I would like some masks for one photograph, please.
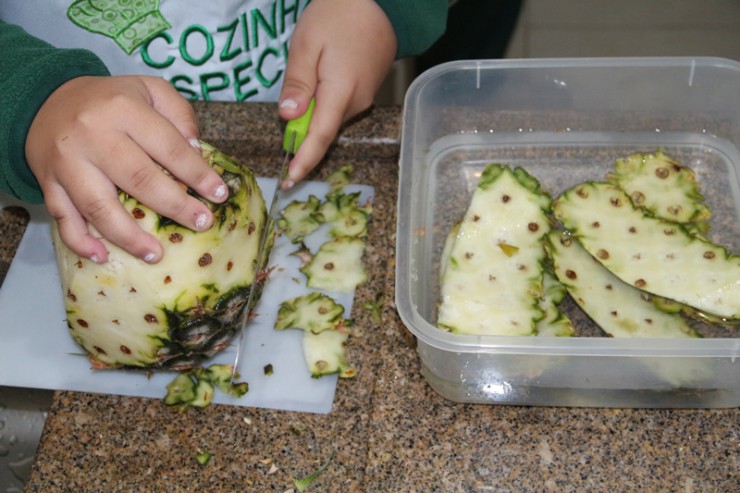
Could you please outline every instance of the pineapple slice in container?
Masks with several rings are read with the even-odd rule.
[[[194,232],[158,214],[123,192],[118,193],[121,203],[144,230],[156,236],[164,247],[164,256],[159,263],[150,265],[108,242],[109,261],[101,265],[78,256],[69,250],[61,240],[56,225],[52,230],[69,330],[76,341],[87,353],[95,368],[188,369],[211,357],[227,346],[239,327],[246,310],[251,310],[246,305],[250,290],[257,289],[252,302],[257,303],[262,285],[253,285],[256,270],[265,268],[256,265],[261,232],[272,225],[268,220],[264,197],[252,172],[207,143],[201,143],[203,156],[206,162],[221,175],[229,188],[229,199],[221,205],[207,202],[215,217],[214,226],[205,232]],[[269,237],[271,247],[274,236]]]
[[[548,215],[551,199],[537,180],[523,169],[499,164],[489,164],[483,171],[468,208],[460,224],[455,226],[445,245],[441,275],[441,301],[439,306],[437,323],[440,328],[458,333],[489,335],[527,336],[537,334],[537,324],[545,315],[539,303],[544,294],[543,282],[545,255],[543,238],[551,228]]]

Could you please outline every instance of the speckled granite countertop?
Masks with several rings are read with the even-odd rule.
[[[739,491],[740,410],[650,410],[538,408],[460,404],[447,401],[431,390],[421,375],[412,340],[393,307],[399,108],[377,108],[347,129],[313,179],[320,179],[347,161],[355,164],[355,181],[376,186],[372,230],[367,249],[368,282],[358,290],[353,313],[358,331],[348,350],[360,374],[355,379],[339,381],[332,412],[320,415],[215,405],[204,410],[173,413],[158,400],[56,391],[26,492],[195,491],[290,491],[293,477],[305,477],[332,456],[330,464],[309,491],[336,492],[641,491],[722,492]],[[272,105],[210,103],[197,106],[204,137],[267,176],[274,172],[275,154],[280,145],[280,127]],[[376,324],[362,304],[384,293],[382,320]],[[4,211],[0,219],[3,230],[17,230],[18,215]],[[197,450],[208,450],[214,456],[206,466],[198,466],[193,456]],[[0,255],[12,251],[5,233]]]

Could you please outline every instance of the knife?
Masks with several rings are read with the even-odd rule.
[[[275,190],[272,195],[265,226],[259,238],[256,266],[253,280],[247,300],[246,309],[239,330],[240,334],[230,380],[233,385],[238,373],[238,368],[247,326],[250,319],[251,306],[255,295],[258,278],[269,255],[269,236],[274,234],[274,225],[277,220],[278,206],[280,199],[281,185],[286,177],[291,156],[295,154],[307,135],[308,129],[315,105],[315,99],[312,98],[306,111],[303,115],[287,123],[283,139],[283,149],[285,153],[278,177]]]

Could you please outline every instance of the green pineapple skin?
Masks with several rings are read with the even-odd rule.
[[[614,274],[625,282],[649,293],[677,301],[709,314],[727,319],[740,319],[740,257],[713,243],[691,234],[683,225],[651,216],[634,207],[626,193],[612,184],[603,182],[585,182],[566,191],[553,202],[553,214],[578,240],[584,248]]]
[[[611,337],[631,337],[670,338],[699,337],[698,335],[680,315],[668,313],[658,309],[644,292],[622,281],[610,272],[585,250],[580,245],[577,240],[568,234],[554,230],[548,235],[546,247],[553,261],[555,274],[579,306]]]
[[[304,331],[303,342],[304,357],[308,369],[312,377],[317,378],[325,375],[336,374],[341,378],[350,378],[356,376],[356,370],[348,363],[345,352],[346,343],[349,337],[348,321],[343,318],[344,307],[324,293],[313,292],[308,294],[300,296],[287,300],[281,304],[274,326],[275,330],[298,329]]]
[[[331,198],[342,191],[350,182],[354,168],[350,163],[342,166],[330,174],[327,178],[327,182],[330,186],[330,190],[327,194],[327,198]]]
[[[348,331],[338,330],[332,330],[316,333],[304,330],[303,346],[305,358],[309,372],[314,379],[325,375],[338,374],[339,378],[352,378],[358,373],[347,361],[345,348],[349,335]]]
[[[278,229],[289,238],[292,243],[301,243],[306,236],[319,228],[324,221],[319,209],[321,202],[318,197],[312,195],[305,201],[294,200],[281,211],[281,216],[278,220]]]
[[[60,238],[55,224],[52,231],[69,330],[77,343],[86,350],[95,368],[187,369],[225,349],[247,311],[246,302],[251,289],[259,289],[254,298],[255,304],[261,293],[261,283],[252,287],[255,271],[265,267],[256,265],[259,236],[268,223],[265,203],[254,175],[231,158],[206,143],[201,142],[203,157],[210,166],[220,174],[229,188],[229,197],[224,204],[213,204],[198,196],[215,213],[214,225],[207,231],[196,233],[158,214],[123,192],[118,193],[121,203],[143,229],[155,235],[163,246],[164,256],[158,264],[147,264],[105,240],[109,253],[109,262],[100,265],[72,254]]]
[[[545,254],[542,239],[551,226],[548,215],[551,198],[540,187],[539,182],[522,168],[512,168],[499,164],[490,164],[484,169],[469,206],[460,224],[453,227],[454,236],[448,234],[441,264],[441,295],[437,323],[438,327],[453,332],[469,334],[522,336],[535,335],[537,322],[545,316],[538,303],[543,295],[543,265]]]
[[[303,245],[296,255],[302,258],[303,264],[299,270],[307,277],[306,285],[314,289],[321,289],[333,292],[351,292],[359,285],[366,281],[367,275],[362,260],[365,248],[365,243],[363,239],[352,237],[339,237],[322,244],[314,255]]]
[[[372,206],[368,204],[361,206],[359,202],[360,192],[348,193],[343,193],[337,192],[332,195],[328,196],[326,201],[322,203],[319,209],[319,213],[323,222],[329,224],[329,235],[334,238],[341,237],[348,237],[365,238],[368,233],[368,226],[372,210]]]
[[[343,323],[344,307],[336,302],[333,298],[323,293],[313,292],[308,294],[287,300],[280,305],[274,327],[278,330],[292,328],[299,328],[315,333],[335,329]]]

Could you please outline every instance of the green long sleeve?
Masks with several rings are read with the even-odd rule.
[[[28,165],[25,155],[25,140],[34,117],[46,98],[63,83],[75,77],[86,75],[109,75],[108,70],[99,58],[90,51],[77,49],[58,49],[28,34],[22,28],[0,21],[0,188],[23,201],[31,203],[41,203],[43,198],[40,188]]]
[[[420,54],[432,45],[444,32],[446,28],[448,5],[448,0],[376,0],[377,4],[381,7],[390,20],[397,38],[398,45],[396,57],[398,59],[408,56]]]

